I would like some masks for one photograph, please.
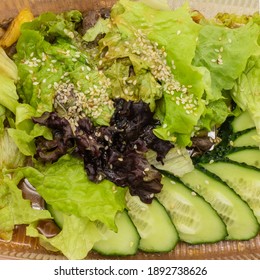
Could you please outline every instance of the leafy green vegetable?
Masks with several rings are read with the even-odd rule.
[[[12,112],[15,113],[16,107],[18,104],[18,96],[16,92],[16,87],[14,82],[15,81],[10,78],[1,74],[0,75],[0,82],[1,86],[0,91],[0,104],[8,109]]]
[[[47,219],[51,218],[50,213],[45,210],[40,210],[32,209],[29,200],[23,199],[21,190],[17,188],[17,185],[21,179],[20,175],[15,175],[17,176],[11,179],[9,176],[10,174],[0,178],[0,237],[7,240],[11,240],[11,239],[15,225],[25,224],[29,224],[43,219]]]
[[[17,167],[22,166],[25,162],[25,157],[18,149],[13,140],[9,135],[7,131],[7,129],[5,129],[1,135],[0,133],[0,170],[9,169],[13,169]]]
[[[203,66],[210,70],[212,91],[209,99],[214,100],[222,98],[222,89],[229,90],[234,86],[235,81],[241,74],[245,68],[249,58],[255,51],[257,47],[257,40],[259,33],[259,27],[251,22],[239,28],[233,29],[225,28],[220,25],[204,25],[199,34],[195,57],[194,56],[193,64],[197,66]]]
[[[192,161],[188,152],[185,147],[180,147],[176,146],[170,150],[163,161],[163,165],[162,163],[157,161],[156,158],[156,153],[154,153],[151,149],[147,152],[146,156],[150,164],[154,166],[156,168],[160,170],[168,172],[173,174],[176,176],[181,177],[185,174],[191,172],[194,168]]]
[[[38,170],[32,167],[25,167],[23,171],[24,175],[36,189],[45,200],[49,204],[54,208],[68,215],[72,214],[80,218],[87,218],[92,221],[98,220],[105,224],[110,228],[116,230],[114,219],[116,213],[123,210],[125,206],[124,193],[125,195],[125,189],[115,186],[112,182],[105,180],[98,184],[91,182],[87,177],[84,168],[82,160],[68,155],[62,157],[56,162],[52,164],[44,166],[38,166]]]
[[[85,258],[89,252],[92,248],[95,242],[101,239],[101,235],[96,226],[95,223],[91,222],[88,218],[83,218],[72,215],[63,215],[64,222],[63,227],[60,233],[54,237],[48,238],[38,232],[34,225],[30,225],[26,230],[26,234],[33,237],[40,237],[40,244],[50,250],[55,251],[61,251],[69,259],[73,259],[73,260]]]
[[[11,79],[16,82],[18,78],[18,72],[16,64],[8,57],[4,50],[0,47],[0,71],[1,75],[5,76]]]
[[[243,111],[248,111],[250,116],[254,122],[257,132],[257,136],[256,134],[255,139],[259,144],[259,148],[260,146],[260,88],[260,55],[256,54],[251,57],[248,61],[247,66],[245,70],[241,75],[237,81],[231,93],[234,100]],[[260,51],[260,46],[259,49]]]

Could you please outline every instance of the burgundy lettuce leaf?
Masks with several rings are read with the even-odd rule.
[[[60,117],[54,112],[44,112],[41,117],[32,117],[33,122],[38,124],[43,125],[51,129],[53,136],[53,140],[47,140],[43,137],[37,137],[36,142],[36,151],[35,158],[44,162],[54,162],[58,160],[61,156],[67,153],[69,149],[73,147],[74,143],[73,137],[73,133],[70,125],[68,121],[64,118]]]
[[[34,118],[34,122],[44,125],[52,129],[54,139],[51,141],[41,138],[37,139],[37,150],[36,157],[45,160],[55,161],[62,155],[66,153],[71,146],[75,145],[74,152],[83,159],[85,169],[89,179],[97,183],[105,179],[107,179],[122,187],[128,187],[132,195],[138,195],[143,202],[147,203],[151,203],[155,194],[160,192],[162,188],[160,172],[150,165],[146,158],[146,153],[148,149],[152,149],[157,152],[157,160],[161,162],[173,145],[169,142],[157,138],[152,131],[159,122],[153,118],[153,114],[150,110],[149,105],[142,101],[136,102],[117,99],[115,102],[115,111],[109,126],[95,126],[89,118],[83,118],[78,121],[78,125],[76,130],[73,134],[69,124],[65,119],[60,117],[55,113],[45,113],[41,118]]]

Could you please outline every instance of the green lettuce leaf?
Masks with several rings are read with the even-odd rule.
[[[198,127],[206,128],[209,132],[214,126],[218,126],[224,122],[228,116],[232,114],[230,111],[228,104],[224,99],[220,99],[209,102],[207,105],[198,123]]]
[[[0,237],[7,240],[11,240],[11,239],[15,225],[26,224],[30,224],[40,220],[46,219],[50,219],[51,217],[50,213],[46,210],[38,210],[31,208],[30,200],[25,200],[22,196],[22,192],[17,186],[21,178],[20,175],[15,177],[11,179],[9,174],[0,178]]]
[[[203,66],[210,70],[212,91],[208,98],[211,100],[216,100],[222,97],[222,90],[228,90],[232,89],[236,80],[245,69],[248,59],[255,51],[257,47],[257,41],[259,34],[259,27],[250,21],[248,24],[234,29],[226,28],[221,25],[204,25],[199,34],[195,57],[194,56],[193,64],[197,66]]]
[[[9,169],[13,169],[17,167],[22,166],[25,162],[25,156],[20,152],[12,138],[9,135],[7,129],[4,129],[3,133],[1,134],[0,135],[0,170]]]
[[[163,125],[154,130],[155,134],[162,139],[173,141],[186,145],[190,143],[190,137],[203,111],[205,104],[201,101],[206,85],[204,84],[210,80],[204,78],[204,72],[201,67],[199,68],[192,65],[192,61],[194,56],[197,43],[197,38],[200,31],[201,27],[192,20],[188,6],[186,5],[174,11],[168,10],[156,10],[140,2],[134,2],[126,0],[119,0],[112,9],[111,15],[113,26],[116,26],[117,30],[113,32],[113,37],[109,32],[101,42],[100,46],[108,46],[108,51],[105,56],[106,59],[113,56],[118,59],[128,57],[132,64],[136,75],[137,76],[150,71],[155,81],[150,83],[158,93],[149,100],[145,100],[144,96],[140,96],[143,100],[152,104],[156,104],[156,114]],[[115,44],[116,40],[119,36],[124,45]],[[190,100],[192,104],[192,112],[188,109],[187,104]],[[124,97],[130,92],[136,93],[131,87],[127,92]],[[163,68],[157,69],[159,63],[164,64]],[[163,101],[156,102],[157,101],[163,93]],[[156,74],[162,72],[167,78]],[[149,51],[155,49],[154,56]],[[113,53],[109,48],[114,48]],[[156,101],[152,103],[151,102],[152,98]],[[135,87],[141,87],[137,83]],[[125,77],[126,85],[128,80]]]
[[[15,61],[18,66],[18,70],[20,79],[17,85],[18,92],[24,102],[32,106],[35,110],[36,117],[47,111],[53,111],[58,105],[61,112],[69,117],[68,109],[61,104],[55,104],[55,96],[60,91],[65,91],[64,87],[73,87],[74,91],[84,96],[89,100],[89,104],[96,104],[96,99],[101,98],[108,98],[109,86],[106,78],[99,70],[94,62],[90,58],[90,54],[85,49],[83,40],[80,36],[74,29],[73,17],[68,20],[64,14],[56,15],[48,13],[42,15],[30,23],[24,25],[19,39],[17,45],[17,53],[15,56]],[[89,117],[97,124],[102,125],[108,125],[114,108],[110,99],[106,102],[101,102],[92,110],[93,105],[86,106],[83,111]],[[73,103],[78,101],[72,94],[68,103]],[[69,26],[66,30],[64,24]],[[73,104],[69,105],[73,108]]]
[[[56,162],[52,164],[44,166],[37,166],[38,170],[31,167],[26,167],[23,171],[24,175],[37,190],[47,203],[59,211],[68,215],[74,215],[83,218],[87,218],[92,221],[100,221],[112,229],[116,229],[114,219],[116,213],[123,210],[125,206],[125,198],[124,200],[125,189],[115,186],[112,182],[105,180],[98,184],[90,181],[87,177],[82,160],[67,155],[62,157]]]
[[[247,111],[254,122],[257,132],[257,136],[256,134],[255,139],[259,144],[260,148],[260,55],[258,54],[252,56],[249,60],[246,68],[237,81],[237,82],[231,92],[232,97],[237,104],[243,111]]]
[[[108,19],[99,18],[95,25],[87,30],[87,31],[82,38],[85,41],[90,42],[94,41],[99,34],[103,34],[109,32],[110,28],[109,27],[110,20]]]
[[[16,82],[18,78],[18,72],[16,64],[9,58],[1,46],[0,48],[0,71],[1,75],[5,76],[11,79]]]
[[[94,222],[92,222],[87,218],[83,218],[72,215],[63,215],[63,227],[60,233],[54,237],[50,238],[46,238],[44,235],[40,234],[33,224],[26,228],[26,235],[33,237],[38,237],[40,240],[40,244],[49,250],[56,251],[60,251],[69,259],[73,259],[73,260],[85,258],[89,252],[92,248],[95,242],[101,239],[101,235],[96,226]]]
[[[180,147],[176,146],[170,150],[169,151],[163,161],[163,165],[162,163],[157,161],[156,158],[156,154],[157,153],[152,150],[148,150],[147,154],[146,152],[146,157],[150,164],[154,166],[156,168],[160,170],[168,172],[178,177],[182,177],[185,174],[191,172],[194,168],[194,166],[187,150],[185,147]]]
[[[1,73],[0,76],[0,82],[1,86],[0,91],[0,104],[8,109],[12,112],[15,113],[16,108],[18,104],[18,97],[14,80],[6,76]]]

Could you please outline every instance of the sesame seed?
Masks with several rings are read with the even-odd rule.
[[[178,30],[177,33],[177,35],[180,35],[181,34],[181,30]]]
[[[167,124],[165,122],[162,127],[165,128],[167,128]]]
[[[192,191],[191,194],[192,196],[196,196],[197,195],[196,192]]]

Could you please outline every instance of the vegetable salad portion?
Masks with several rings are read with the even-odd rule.
[[[26,234],[39,239],[41,244],[49,250],[60,251],[69,259],[84,259],[92,249],[104,254],[128,255],[136,253],[138,249],[148,252],[164,252],[172,250],[180,240],[189,243],[215,242],[225,239],[245,240],[255,236],[259,231],[258,201],[253,203],[235,183],[229,186],[229,178],[214,175],[214,161],[224,160],[231,164],[241,156],[233,156],[234,141],[241,135],[249,130],[253,136],[250,142],[244,140],[241,150],[249,146],[256,160],[248,162],[241,168],[254,176],[253,190],[259,192],[259,166],[257,158],[260,141],[260,35],[259,14],[245,17],[219,13],[214,19],[206,19],[199,12],[191,10],[188,3],[175,10],[165,7],[151,7],[141,2],[120,0],[109,10],[81,12],[74,10],[58,14],[48,12],[34,18],[28,10],[21,12],[9,27],[0,41],[0,78],[1,82],[0,101],[0,239],[11,240],[15,225],[28,224]],[[196,191],[196,186],[187,183],[194,172],[200,181],[200,172],[212,177],[209,181],[219,188],[223,201],[217,193],[203,185],[205,193]],[[35,206],[27,197],[20,184],[28,184],[43,200],[45,205]],[[236,209],[247,222],[248,230],[239,235],[226,216],[232,214],[232,221],[241,227],[245,226],[235,214]],[[56,233],[50,237],[43,229],[44,222],[51,222],[56,226]],[[230,200],[231,210],[226,214],[225,200]],[[165,240],[164,245],[158,245],[158,239]]]

